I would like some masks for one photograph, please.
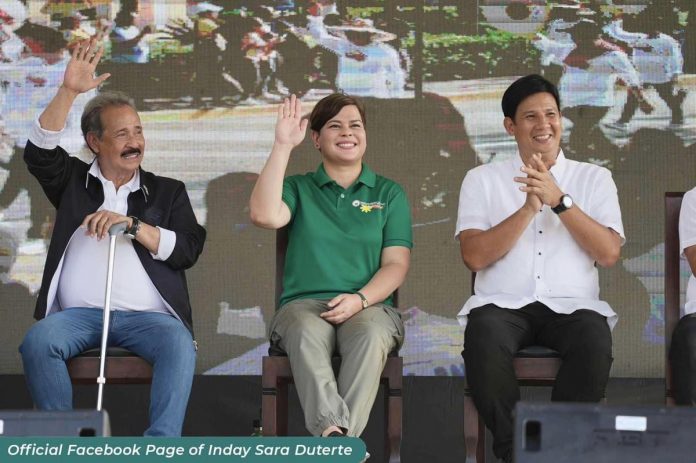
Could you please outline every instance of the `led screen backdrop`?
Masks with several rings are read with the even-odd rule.
[[[113,74],[103,87],[127,92],[135,99],[144,123],[146,140],[145,169],[185,181],[198,219],[208,230],[207,246],[197,265],[188,274],[199,350],[198,372],[210,374],[260,374],[260,358],[267,350],[265,329],[275,309],[275,233],[254,228],[248,219],[247,198],[272,145],[276,105],[291,92],[302,96],[306,113],[321,97],[337,89],[363,97],[367,108],[368,148],[365,160],[378,172],[403,184],[412,205],[415,244],[410,275],[400,292],[400,307],[406,322],[405,373],[417,375],[463,375],[461,351],[463,332],[454,317],[470,293],[470,274],[461,262],[454,234],[459,186],[467,170],[481,163],[496,162],[516,155],[514,140],[503,130],[500,100],[503,91],[516,77],[536,71],[559,83],[565,120],[564,149],[568,157],[610,167],[619,190],[627,241],[617,266],[600,272],[602,295],[621,316],[614,334],[614,376],[660,376],[663,363],[662,274],[663,258],[663,191],[687,190],[696,184],[696,93],[696,13],[691,0],[562,1],[310,0],[223,1],[211,2],[147,0],[38,1],[0,0],[1,145],[0,150],[0,314],[0,373],[22,373],[17,347],[29,325],[55,214],[21,161],[28,129],[60,83],[70,47],[78,40],[106,30],[106,54],[98,71]],[[88,160],[77,122],[87,96],[76,104],[61,144],[76,155]],[[320,159],[308,142],[294,151],[289,173],[313,171]],[[641,87],[649,104],[640,104],[626,88]]]

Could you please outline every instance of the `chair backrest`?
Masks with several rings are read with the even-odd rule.
[[[283,280],[284,268],[289,238],[289,230],[287,226],[280,228],[276,230],[276,258],[275,281],[275,307],[279,308],[281,296],[283,291]],[[399,304],[399,292],[397,288],[393,294],[393,306],[396,308]]]
[[[679,320],[680,314],[680,256],[679,233],[679,216],[684,192],[665,192],[665,237],[664,260],[665,264],[664,275],[664,320],[665,326],[664,330],[665,336],[665,383],[667,400],[670,401],[672,397],[672,379],[669,358],[669,353],[673,332]]]

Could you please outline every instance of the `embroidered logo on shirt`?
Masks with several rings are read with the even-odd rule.
[[[354,200],[351,204],[355,207],[359,207],[362,213],[368,213],[375,209],[383,209],[386,203],[378,202],[374,202],[368,203],[358,200]]]

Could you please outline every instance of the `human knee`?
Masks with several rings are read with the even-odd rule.
[[[55,337],[51,335],[51,330],[46,324],[39,322],[33,325],[26,334],[19,348],[19,350],[23,358],[39,355],[46,355],[57,350],[59,347],[55,341],[56,341]]]
[[[469,317],[465,333],[464,350],[482,352],[480,353],[492,352],[491,347],[506,346],[510,339],[508,331],[508,324],[501,316],[498,310],[489,310],[485,308],[480,308],[474,315]]]
[[[369,323],[361,325],[359,330],[355,334],[360,340],[366,343],[378,343],[383,344],[388,342],[393,336],[393,331],[386,327],[378,323]]]
[[[195,362],[196,347],[193,339],[190,333],[187,329],[183,328],[175,331],[166,339],[166,343],[176,355],[182,359],[182,361]]]
[[[612,353],[612,342],[611,333],[605,321],[600,324],[596,324],[592,323],[585,326],[573,334],[573,338],[564,354],[568,357],[578,356],[588,359],[593,359],[597,360],[606,359],[611,363]]]
[[[300,346],[315,347],[320,346],[333,345],[333,338],[335,335],[335,328],[330,324],[319,317],[304,317],[291,320],[279,333],[285,346],[290,344]]]
[[[389,330],[379,324],[371,323],[367,323],[359,327],[350,337],[350,339],[344,339],[348,342],[341,342],[340,349],[342,353],[346,353],[353,348],[357,348],[361,351],[366,352],[383,352],[386,354],[390,351],[395,341],[392,334]]]

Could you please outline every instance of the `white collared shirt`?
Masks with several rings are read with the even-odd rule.
[[[85,234],[85,228],[79,227],[73,234],[57,268],[49,287],[46,314],[71,307],[86,307],[103,308],[109,247],[109,240],[108,236],[100,241]],[[122,235],[118,235],[116,245],[111,305],[113,309],[120,310],[149,311],[175,313],[158,292],[141,263],[130,240]],[[103,183],[104,201],[98,210],[108,210],[126,216],[128,207],[127,201],[129,194],[140,189],[140,176],[138,170],[129,182],[122,186],[117,191],[113,183],[104,177],[96,160],[91,166],[88,174]],[[60,140],[60,132],[49,131],[41,128],[37,120],[33,127],[29,138],[36,146],[46,149],[54,149]],[[158,227],[160,231],[160,239],[157,254],[150,254],[155,260],[165,260],[172,254],[176,241],[176,235],[173,231]]]
[[[689,247],[696,245],[696,187],[686,193],[683,198],[680,211],[679,224],[679,231],[680,251],[682,256],[684,256],[684,250]],[[680,316],[696,313],[696,279],[692,273],[689,277],[686,294],[686,304]]]
[[[465,326],[468,313],[474,308],[489,304],[511,309],[517,309],[534,302],[541,302],[557,313],[567,314],[579,309],[590,309],[605,316],[612,329],[618,317],[606,302],[599,300],[598,273],[593,259],[583,250],[550,207],[544,205],[508,253],[491,265],[477,273],[475,284],[475,294],[468,299],[458,315],[461,324]],[[512,178],[526,175],[521,172],[522,162],[519,154],[510,160],[490,163],[474,168],[467,173],[462,183],[455,237],[463,230],[472,229],[487,230],[503,221],[524,205],[526,195]],[[571,196],[577,206],[599,223],[616,231],[625,240],[616,187],[608,169],[593,164],[568,160],[561,151],[550,171],[562,191]]]

